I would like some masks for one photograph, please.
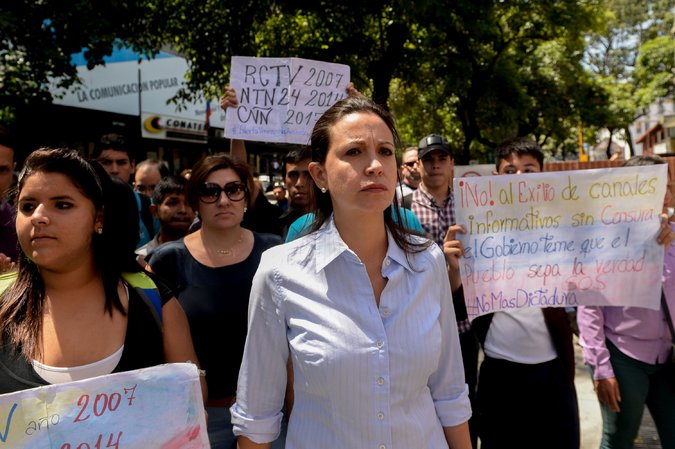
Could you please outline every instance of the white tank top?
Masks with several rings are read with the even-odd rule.
[[[90,364],[73,367],[55,367],[43,364],[35,360],[32,360],[32,366],[36,373],[43,379],[51,384],[57,384],[91,378],[112,373],[115,368],[121,359],[124,347],[123,344],[119,349],[109,356],[103,359]]]

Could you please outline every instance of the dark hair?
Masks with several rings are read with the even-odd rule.
[[[111,179],[99,163],[85,161],[75,150],[42,148],[29,155],[20,174],[16,195],[21,191],[29,177],[37,173],[58,173],[66,176],[77,189],[92,202],[97,213],[103,212],[103,234],[92,233],[92,248],[95,266],[101,275],[105,294],[105,310],[112,315],[114,308],[126,315],[126,311],[116,291],[122,272],[137,272],[140,268],[135,261],[134,250],[139,237],[138,214],[134,194],[130,187],[118,179]],[[1,295],[0,312],[0,338],[11,342],[21,349],[24,355],[29,358],[39,355],[39,340],[42,329],[43,304],[45,288],[38,266],[28,259],[25,253],[20,252],[18,259],[18,276],[16,282]]]
[[[187,182],[187,179],[177,176],[168,176],[161,179],[154,189],[153,196],[153,204],[159,206],[168,195],[177,194],[185,194],[185,190]]]
[[[312,158],[312,152],[311,147],[305,146],[291,150],[284,156],[283,160],[283,164],[282,171],[284,179],[286,178],[287,170],[287,164],[290,163],[296,164],[304,160]]]
[[[637,166],[658,165],[667,163],[663,158],[657,155],[640,155],[632,157],[624,163],[624,167]]]
[[[135,153],[128,145],[127,140],[124,135],[116,133],[110,133],[102,136],[99,141],[98,145],[95,148],[94,157],[98,158],[104,150],[112,150],[126,153],[132,163],[135,161]]]
[[[16,151],[17,143],[14,136],[9,127],[3,124],[0,124],[0,145],[4,146],[11,149],[15,153]]]
[[[365,113],[377,115],[386,125],[392,133],[395,147],[399,145],[400,139],[395,127],[394,117],[382,107],[363,97],[349,96],[336,103],[323,114],[316,123],[312,131],[310,144],[312,161],[324,164],[330,147],[330,131],[335,124],[347,115],[355,113]],[[408,238],[409,231],[403,225],[397,197],[393,195],[393,207],[387,207],[383,212],[385,224],[391,233],[397,245],[407,253],[420,251],[428,247],[432,242],[416,243]],[[312,231],[318,230],[334,211],[330,192],[324,193],[314,184],[314,195],[316,199],[313,210],[315,217],[312,227]],[[392,211],[396,214],[397,219],[393,220]]]
[[[247,164],[232,157],[224,154],[220,155],[207,156],[196,163],[192,170],[192,173],[186,187],[186,194],[188,202],[194,211],[197,212],[199,204],[199,189],[203,185],[210,174],[215,171],[223,169],[231,169],[236,172],[242,182],[247,185],[246,198],[246,203],[248,207],[252,207],[252,193],[254,190],[253,178]]]
[[[538,161],[541,170],[544,170],[544,155],[539,145],[534,141],[530,139],[522,137],[518,137],[504,141],[496,147],[495,154],[496,160],[495,162],[497,171],[499,170],[500,162],[508,158],[513,154],[520,156],[525,155],[530,155]]]

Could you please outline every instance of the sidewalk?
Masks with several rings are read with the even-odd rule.
[[[601,437],[602,421],[600,410],[597,397],[593,388],[593,384],[589,369],[584,363],[577,337],[575,335],[574,340],[576,371],[575,380],[579,407],[581,434],[581,449],[598,449]]]

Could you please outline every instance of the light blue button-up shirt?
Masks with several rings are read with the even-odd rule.
[[[286,449],[347,448],[372,449],[447,448],[442,427],[458,425],[468,420],[471,414],[444,255],[435,244],[422,252],[406,255],[389,234],[387,254],[382,264],[382,275],[388,279],[377,306],[365,266],[342,240],[331,218],[321,230],[294,241],[265,251],[253,282],[249,310],[249,329],[239,378],[236,403],[231,409],[235,434],[245,436],[258,443],[273,441],[279,433],[286,382],[286,368],[289,352],[293,362],[295,401],[289,423]]]

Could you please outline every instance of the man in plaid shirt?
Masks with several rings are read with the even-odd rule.
[[[452,149],[446,139],[439,135],[431,134],[419,141],[418,148],[418,166],[421,176],[421,182],[418,189],[413,193],[412,198],[411,210],[419,219],[428,236],[442,248],[449,227],[455,224],[454,206],[452,190],[452,183],[454,171],[454,159]],[[461,286],[453,292],[454,306],[463,358],[465,377],[469,390],[469,395],[473,409],[477,380],[478,352],[478,341],[470,325],[468,318]],[[470,421],[471,434],[474,447],[476,447],[476,420],[475,415]]]
[[[446,139],[438,135],[432,134],[419,141],[418,156],[419,160],[418,164],[422,179],[420,186],[413,194],[412,209],[419,219],[428,236],[442,248],[445,235],[449,226],[455,224],[453,196],[451,187],[454,169],[454,160],[452,151]]]

